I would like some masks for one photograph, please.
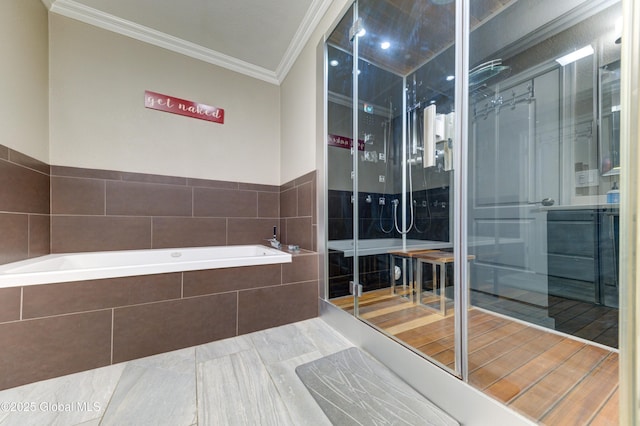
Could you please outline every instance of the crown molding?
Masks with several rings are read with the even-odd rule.
[[[201,46],[138,24],[117,17],[86,6],[71,0],[42,0],[51,12],[64,16],[110,31],[160,47],[206,62],[273,84],[279,85],[281,81],[275,72],[266,69]],[[328,2],[328,0],[313,0],[316,2],[321,1]]]
[[[333,0],[313,0],[313,1],[296,32],[281,61],[277,68],[275,74],[280,84],[283,81],[311,36],[331,4]]]
[[[50,10],[53,2],[54,1],[56,0],[42,0],[42,2],[47,9]]]

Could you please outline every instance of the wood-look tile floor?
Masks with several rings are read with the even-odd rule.
[[[474,307],[469,309],[469,380],[470,384],[538,423],[548,425],[618,425],[618,351],[549,331]],[[444,365],[454,369],[454,324],[453,309],[449,309],[446,317],[425,308],[408,302],[406,298],[391,294],[389,288],[365,293],[359,300],[359,311],[361,318]],[[331,300],[340,308],[353,313],[353,296]]]

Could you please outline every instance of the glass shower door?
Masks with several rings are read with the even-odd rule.
[[[536,422],[544,424],[599,424],[598,416],[617,412],[617,305],[614,296],[617,204],[607,202],[606,193],[617,179],[610,154],[598,149],[598,128],[605,124],[598,112],[599,95],[598,76],[611,69],[610,81],[615,80],[615,62],[619,54],[614,27],[622,12],[619,1],[592,1],[563,11],[559,3],[543,0],[536,2],[516,1],[486,24],[471,30],[469,43],[471,71],[469,76],[467,234],[469,253],[475,256],[471,273],[468,331],[468,383]],[[548,10],[553,10],[554,29],[549,28]],[[612,251],[605,261],[603,247],[609,247]],[[608,104],[608,114],[614,115],[614,105]]]
[[[457,315],[456,299],[461,291],[454,286],[456,275],[453,235],[453,153],[455,141],[455,3],[417,2],[399,4],[369,0],[359,0],[353,27],[355,54],[358,59],[355,109],[357,113],[354,118],[361,147],[355,167],[357,202],[357,251],[358,279],[362,292],[358,299],[358,317],[447,370],[460,375],[460,350],[461,330]]]
[[[552,0],[524,1],[357,0],[327,41],[329,84],[329,300],[473,386],[538,422],[563,424],[567,412],[592,418],[615,409],[617,402],[617,340],[619,208],[616,197],[619,180],[619,36],[614,32],[622,10],[617,0],[562,2]],[[583,394],[596,403],[582,411]]]
[[[353,230],[354,218],[353,158],[354,140],[353,62],[353,46],[350,41],[348,31],[354,20],[354,6],[352,6],[341,19],[326,44],[327,88],[327,170],[327,204],[328,216],[327,220],[328,248],[327,259],[328,263],[327,296],[335,305],[348,312],[353,313],[357,306],[353,293],[354,281],[354,255],[355,251]]]

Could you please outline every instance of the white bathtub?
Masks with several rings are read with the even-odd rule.
[[[235,246],[223,246],[165,249],[133,250],[62,254],[52,254],[0,266],[0,288],[62,282],[175,272],[283,263],[291,263],[291,254],[261,245],[239,245]]]

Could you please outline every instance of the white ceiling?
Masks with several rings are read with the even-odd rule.
[[[332,0],[42,0],[51,12],[75,19],[217,65],[278,85],[284,78]]]

